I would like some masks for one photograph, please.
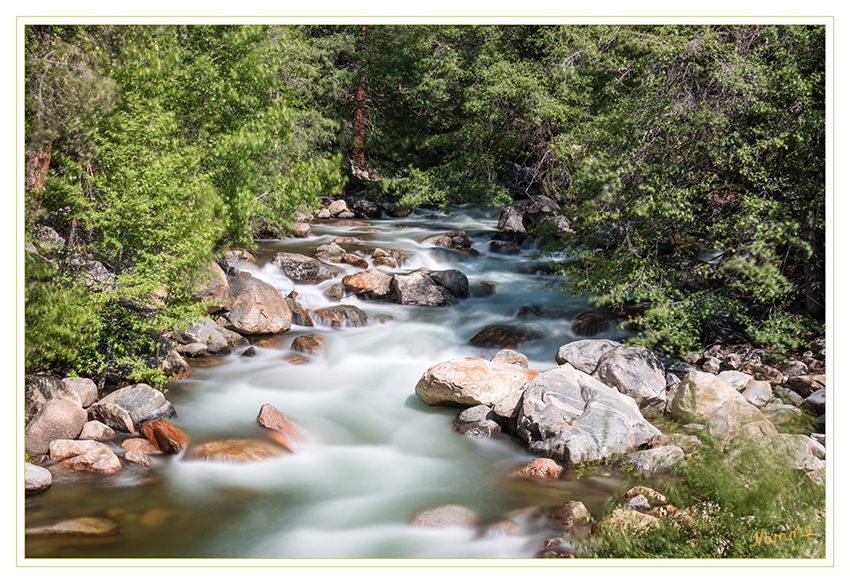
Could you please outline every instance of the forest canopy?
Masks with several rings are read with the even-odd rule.
[[[678,354],[713,339],[793,348],[822,329],[825,316],[826,126],[825,26],[798,25],[488,25],[295,26],[271,25],[31,25],[25,29],[26,251],[26,363],[29,370],[55,369],[95,376],[112,363],[128,363],[144,370],[137,356],[201,309],[191,301],[192,290],[210,262],[232,247],[247,246],[259,235],[285,236],[299,212],[309,213],[324,200],[356,188],[403,205],[509,204],[539,193],[555,202],[569,222],[569,230],[535,232],[561,258],[553,264],[565,293],[590,296],[608,308],[630,313],[640,342]]]

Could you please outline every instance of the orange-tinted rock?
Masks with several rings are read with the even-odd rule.
[[[291,364],[305,364],[310,362],[309,358],[305,356],[292,356],[284,358],[285,361]]]
[[[579,501],[571,500],[563,504],[550,510],[546,516],[548,522],[554,526],[568,529],[583,523],[587,523],[592,521],[591,515],[583,503]]]
[[[302,442],[303,438],[299,430],[296,425],[278,410],[270,404],[264,404],[261,408],[257,418],[257,422],[260,426],[280,433],[297,442]]]
[[[290,298],[286,298],[286,303],[290,309],[291,315],[291,324],[309,327],[313,327],[314,324],[308,312],[296,301]]]
[[[148,440],[160,451],[167,454],[176,454],[183,450],[188,444],[190,439],[184,432],[168,421],[162,420],[150,420],[143,423],[141,428],[142,432]]]
[[[560,476],[564,469],[553,460],[549,458],[538,458],[528,463],[525,467],[515,472],[512,476],[524,478],[540,479],[557,480]]]
[[[291,344],[290,348],[295,351],[314,355],[321,354],[324,350],[324,343],[321,336],[314,334],[309,334],[296,337]]]
[[[360,295],[384,296],[389,294],[392,277],[378,270],[368,270],[344,276],[341,281],[345,287],[346,291]]]
[[[195,446],[187,451],[187,459],[194,460],[243,462],[254,461],[276,457],[288,451],[278,444],[252,439],[227,439],[207,443]]]
[[[128,438],[120,444],[121,447],[129,451],[138,451],[143,453],[150,454],[155,451],[152,443],[146,439],[140,438]]]

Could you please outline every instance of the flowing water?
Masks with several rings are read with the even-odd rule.
[[[492,357],[496,350],[470,347],[467,341],[488,324],[505,324],[535,331],[541,338],[519,346],[533,370],[554,369],[557,347],[576,339],[569,328],[577,315],[588,308],[585,300],[562,295],[547,285],[553,276],[543,274],[545,262],[527,247],[519,257],[490,253],[487,249],[498,219],[497,209],[463,208],[450,214],[417,210],[406,218],[370,221],[371,228],[314,223],[311,238],[262,242],[257,264],[240,267],[277,287],[284,295],[295,289],[300,303],[308,310],[329,305],[321,291],[358,268],[335,264],[336,277],[319,285],[294,285],[270,259],[278,251],[306,253],[339,237],[356,237],[368,246],[398,249],[408,258],[402,268],[381,270],[405,272],[421,267],[462,270],[473,286],[483,280],[495,284],[496,294],[465,299],[450,307],[414,307],[347,297],[340,303],[356,305],[370,316],[367,328],[298,327],[274,338],[274,347],[255,347],[255,356],[208,357],[191,361],[193,376],[169,384],[167,395],[179,414],[173,421],[195,440],[258,436],[256,417],[262,405],[269,402],[297,424],[306,437],[294,454],[246,464],[188,461],[178,456],[154,456],[154,470],[129,467],[110,477],[55,475],[52,489],[26,500],[27,528],[79,516],[105,516],[119,521],[121,533],[106,539],[35,539],[26,541],[27,558],[530,558],[545,538],[562,534],[549,530],[527,512],[514,519],[521,528],[511,535],[484,528],[509,512],[534,506],[546,508],[577,499],[598,515],[610,497],[621,490],[621,479],[613,469],[601,467],[579,476],[571,472],[551,486],[507,479],[507,475],[533,459],[517,439],[503,434],[492,438],[468,438],[450,429],[459,408],[425,406],[413,392],[419,377],[431,366],[454,357]],[[408,525],[415,512],[444,504],[460,504],[477,512],[481,528],[422,528]],[[294,336],[316,332],[324,338],[325,352],[302,365],[286,362]],[[464,254],[422,243],[428,236],[465,229],[480,255]],[[535,306],[543,316],[518,318],[522,306]],[[625,334],[613,329],[603,336],[616,338]]]

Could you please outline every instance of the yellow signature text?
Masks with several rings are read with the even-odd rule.
[[[779,532],[771,534],[766,534],[763,528],[755,533],[755,539],[751,546],[755,546],[763,544],[769,545],[782,541],[790,541],[800,537],[810,537],[816,534],[812,532],[810,524],[804,527],[798,526],[793,530],[786,532]]]

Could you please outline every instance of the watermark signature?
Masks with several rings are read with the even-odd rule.
[[[809,524],[804,527],[798,526],[793,530],[786,532],[781,532],[770,534],[766,534],[763,528],[755,533],[755,539],[751,546],[757,546],[763,544],[769,545],[782,541],[791,541],[798,537],[802,538],[814,536],[817,533],[813,533]]]

